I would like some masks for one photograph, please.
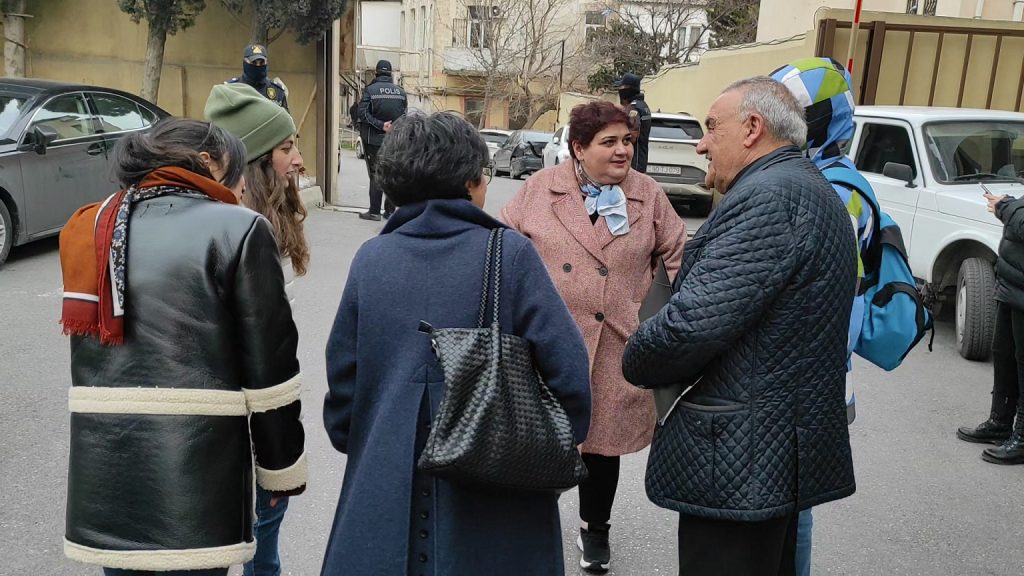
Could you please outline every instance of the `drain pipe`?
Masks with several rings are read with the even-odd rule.
[[[981,19],[983,16],[985,0],[977,0],[976,9],[974,17],[976,19]]]
[[[1012,19],[1017,22],[1024,21],[1024,0],[1014,0],[1014,6],[1013,15]]]

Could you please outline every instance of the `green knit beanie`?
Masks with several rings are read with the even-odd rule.
[[[208,121],[238,137],[246,146],[247,154],[246,163],[252,162],[270,151],[297,131],[293,120],[288,111],[244,83],[215,84],[208,98],[205,108],[205,116]]]

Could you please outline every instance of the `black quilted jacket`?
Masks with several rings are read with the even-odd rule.
[[[636,386],[651,388],[701,379],[656,431],[647,469],[647,492],[653,503],[688,514],[739,521],[760,521],[851,495],[855,488],[844,401],[847,328],[856,282],[855,242],[849,218],[839,198],[812,163],[790,146],[756,161],[739,175],[718,209],[688,244],[672,301],[631,336],[624,354],[623,375]]]

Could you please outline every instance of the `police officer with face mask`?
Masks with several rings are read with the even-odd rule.
[[[639,75],[631,73],[625,73],[621,79],[615,83],[620,99],[620,103],[626,110],[629,115],[632,125],[631,130],[634,142],[634,153],[631,167],[639,172],[646,173],[648,161],[649,138],[652,121],[652,113],[644,98],[644,94],[641,90],[641,79]]]
[[[376,185],[375,178],[377,154],[386,134],[390,129],[392,123],[407,112],[407,94],[401,87],[394,83],[391,63],[386,60],[379,60],[375,69],[376,79],[365,88],[358,109],[361,137],[370,180],[370,207],[368,212],[359,215],[360,219],[377,221],[381,220],[381,206],[384,192]],[[388,218],[394,210],[392,203],[387,201],[384,207],[384,218]]]
[[[268,57],[266,47],[260,44],[250,44],[245,49],[243,56],[243,76],[233,78],[225,83],[244,83],[249,85],[257,91],[287,110],[288,106],[285,88],[281,85],[268,78]]]

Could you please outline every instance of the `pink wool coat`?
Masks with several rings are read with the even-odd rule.
[[[657,183],[646,175],[631,170],[621,186],[627,198],[630,232],[621,236],[613,236],[602,216],[593,225],[586,211],[571,161],[534,174],[502,211],[502,220],[532,240],[542,258],[554,283],[580,328],[587,346],[591,365],[592,415],[588,438],[582,446],[583,452],[614,456],[636,452],[650,444],[656,419],[652,393],[632,386],[623,377],[621,363],[626,340],[639,326],[638,310],[649,289],[657,261],[664,257],[671,279],[679,267],[686,235],[686,227]]]

